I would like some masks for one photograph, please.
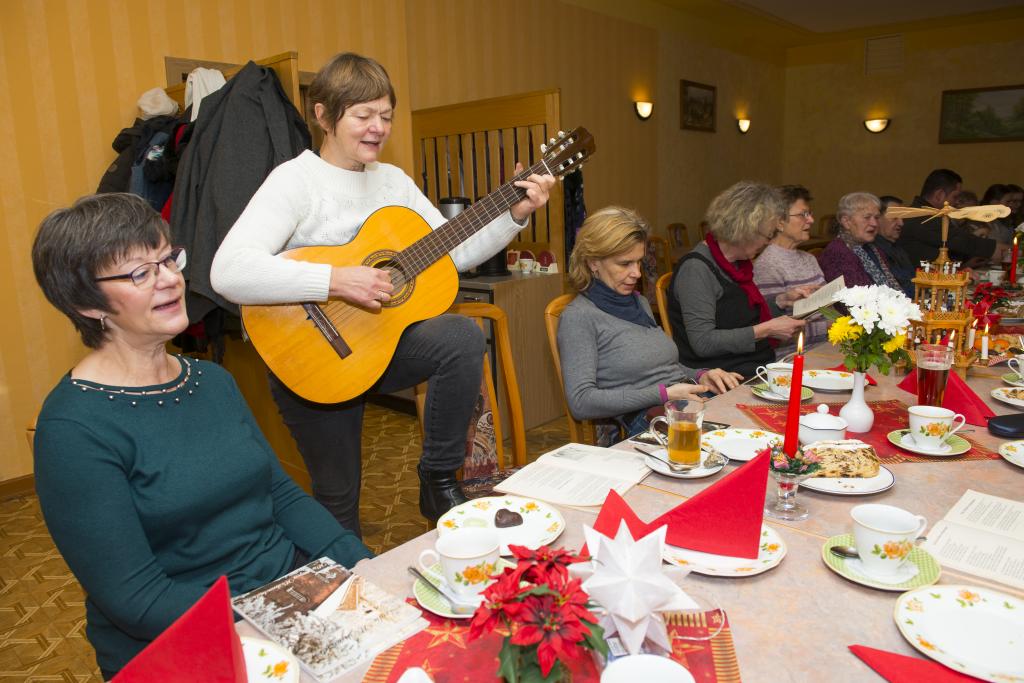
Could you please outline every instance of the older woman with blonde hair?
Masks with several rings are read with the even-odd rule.
[[[566,308],[561,317],[558,332],[558,342],[565,392],[571,413],[578,419],[606,420],[621,427],[628,436],[646,430],[646,410],[670,399],[698,399],[706,391],[723,392],[739,384],[740,376],[719,369],[695,370],[679,363],[675,346],[656,323],[648,301],[634,291],[641,276],[641,262],[645,254],[648,225],[635,210],[609,206],[589,216],[579,232],[569,263],[569,281],[579,294]]]
[[[830,281],[842,275],[847,286],[884,285],[900,291],[904,290],[890,267],[888,259],[874,243],[879,231],[881,213],[880,209],[881,203],[877,196],[864,192],[854,192],[843,196],[839,202],[836,215],[838,233],[821,254],[819,260],[825,279]]]
[[[805,322],[783,314],[786,308],[813,291],[811,287],[796,287],[766,299],[754,282],[752,261],[776,236],[788,205],[779,190],[765,184],[743,181],[732,186],[713,199],[705,216],[710,228],[705,240],[677,262],[669,292],[669,314],[680,362],[698,365],[716,365],[747,377],[753,376],[758,366],[775,360],[774,347],[793,338]]]

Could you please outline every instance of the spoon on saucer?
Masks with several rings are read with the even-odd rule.
[[[855,546],[839,545],[835,545],[830,548],[830,552],[834,555],[848,559],[859,559],[860,555]],[[915,545],[920,545],[923,541],[927,540],[927,536],[920,536],[915,539]]]
[[[408,566],[408,571],[449,602],[454,613],[459,614],[469,614],[474,613],[480,602],[470,602],[462,600],[449,591],[446,586],[436,584],[414,567]]]

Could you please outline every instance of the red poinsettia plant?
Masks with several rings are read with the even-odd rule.
[[[976,304],[984,303],[989,308],[994,308],[1006,305],[1010,299],[1008,292],[1004,288],[994,285],[990,282],[984,282],[977,285],[972,295],[971,300]]]
[[[500,664],[498,674],[510,683],[559,680],[564,672],[563,659],[578,658],[586,647],[607,655],[607,645],[597,619],[587,608],[588,594],[581,589],[581,579],[570,579],[568,565],[589,559],[562,549],[553,549],[545,545],[533,551],[523,546],[510,545],[509,549],[517,559],[517,565],[493,577],[497,580],[483,592],[484,600],[475,613],[470,626],[469,639],[473,640],[493,630],[507,631],[499,656]]]

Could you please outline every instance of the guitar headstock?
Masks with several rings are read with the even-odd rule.
[[[578,127],[567,133],[560,131],[557,137],[551,138],[547,144],[542,144],[543,163],[553,176],[560,178],[575,170],[585,162],[595,152],[595,144],[592,136],[584,127]]]

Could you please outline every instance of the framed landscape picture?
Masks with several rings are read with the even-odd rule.
[[[681,113],[681,128],[685,129],[709,132],[716,132],[716,87],[714,86],[681,79],[680,83]]]
[[[1024,140],[1024,85],[942,91],[942,99],[939,138],[939,144],[952,143],[995,142]]]

